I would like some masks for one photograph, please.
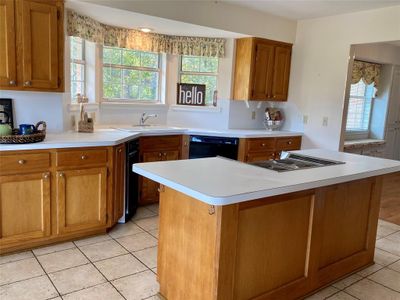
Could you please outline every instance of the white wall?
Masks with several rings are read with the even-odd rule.
[[[17,125],[22,123],[35,124],[39,121],[44,120],[47,124],[48,132],[60,132],[64,130],[64,115],[65,107],[63,94],[59,93],[23,92],[25,91],[8,91],[0,90],[0,98],[9,98],[13,99],[14,120],[14,126],[17,127]]]
[[[283,105],[286,109],[286,114],[293,120],[284,128],[299,131],[304,130],[303,148],[323,148],[339,150],[345,89],[350,48],[350,44],[356,44],[400,40],[400,6],[387,8],[329,17],[299,21],[297,29],[296,41],[294,45],[293,51],[288,103]],[[302,115],[308,116],[308,124],[302,124]],[[323,117],[328,117],[328,126],[322,126]]]
[[[254,36],[262,37],[285,42],[294,42],[296,34],[296,21],[290,20],[285,18],[223,2],[211,1],[137,1],[121,0],[117,1],[113,0],[83,0],[83,2],[88,2],[99,5],[103,5],[111,7],[164,18],[229,31]]]
[[[357,59],[365,60],[369,61],[383,64],[387,64],[400,65],[400,47],[394,45],[383,43],[367,43],[369,44],[353,45],[354,52]]]

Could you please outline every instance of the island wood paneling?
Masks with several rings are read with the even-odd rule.
[[[169,188],[162,188],[160,206],[160,222],[158,264],[158,276],[161,294],[168,299],[257,299],[261,300],[278,299],[288,300],[301,298],[349,274],[372,264],[373,260],[381,189],[381,177],[375,177],[366,179],[279,196],[271,197],[224,206],[211,206]]]

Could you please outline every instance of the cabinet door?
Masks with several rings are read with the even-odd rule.
[[[258,100],[265,100],[271,97],[270,93],[271,87],[273,66],[274,46],[268,44],[258,43],[256,46],[255,60],[254,64],[253,83],[253,87],[251,95],[251,99]]]
[[[253,162],[267,160],[276,158],[275,157],[275,153],[272,151],[268,151],[264,152],[256,153],[251,153],[247,154],[246,158],[246,162]]]
[[[56,5],[50,2],[42,3],[24,0],[22,3],[22,62],[23,66],[22,77],[24,88],[45,88],[52,89],[58,87],[58,24],[57,9]]]
[[[114,165],[114,208],[113,217],[114,223],[118,221],[122,216],[124,211],[124,204],[125,192],[124,194],[125,186],[125,148],[124,144],[123,144],[115,148]]]
[[[159,196],[158,187],[159,189],[159,184],[156,182],[141,176],[140,179],[140,198],[139,203],[140,205],[144,205],[153,203],[158,202]],[[159,161],[163,159],[163,155],[161,151],[156,151],[158,152],[144,152],[142,155],[142,162],[150,162]]]
[[[274,67],[272,85],[272,100],[279,100],[283,101],[287,100],[290,71],[291,55],[291,48],[285,47],[276,46],[275,48],[274,63]]]
[[[0,86],[3,87],[16,86],[16,63],[15,54],[16,56],[15,47],[15,29],[14,0],[0,0],[0,57]]]
[[[57,200],[58,222],[58,232],[59,234],[83,230],[96,229],[105,228],[107,219],[106,213],[107,183],[107,167],[95,168],[76,170],[57,171]]]
[[[162,154],[162,160],[165,161],[174,160],[178,160],[179,158],[179,151],[177,150],[175,151],[163,151]]]
[[[22,175],[0,176],[0,245],[6,245],[28,241],[37,238],[45,237],[50,235],[50,175],[47,171],[43,173],[37,173]]]

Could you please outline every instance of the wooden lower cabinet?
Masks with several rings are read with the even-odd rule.
[[[31,174],[17,175],[8,175],[0,176],[0,254],[3,247],[9,246],[35,239],[49,236],[51,232],[51,214],[50,210],[51,196],[50,172],[40,172]]]
[[[101,228],[107,225],[107,212],[106,208],[107,198],[107,168],[92,168],[88,169],[60,171],[56,173],[57,183],[57,200],[58,222],[58,233],[60,234],[83,230]]]
[[[188,157],[188,148],[189,144],[187,136],[174,136],[152,137],[144,137],[140,139],[140,162],[151,162],[160,161],[177,160],[183,157]],[[140,175],[139,184],[140,195],[139,200],[139,205],[146,205],[159,202],[159,184]]]
[[[373,264],[382,180],[379,176],[360,180],[304,191],[222,206],[211,206],[167,187],[161,192],[159,230],[158,263],[157,270],[161,294],[168,299],[213,299],[217,300],[228,299],[264,299],[299,299],[352,273]]]
[[[302,136],[292,136],[290,137],[266,138],[258,138],[240,139],[239,143],[238,160],[245,162],[252,162],[264,160],[275,159],[279,158],[282,151],[300,150],[301,146]]]
[[[125,145],[123,144],[116,147],[114,153],[114,179],[113,190],[114,198],[113,207],[114,205],[113,212],[113,222],[116,223],[122,217],[124,212],[125,194],[125,159],[126,161],[125,154],[126,156],[125,149]]]

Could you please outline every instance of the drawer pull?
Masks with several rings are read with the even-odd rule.
[[[82,160],[86,160],[88,157],[86,155],[82,155],[81,158]]]
[[[287,144],[290,145],[294,142],[291,141],[288,141]]]
[[[267,145],[264,143],[262,143],[261,146],[264,147]]]
[[[18,163],[21,165],[23,165],[27,162],[24,160],[19,160]]]

